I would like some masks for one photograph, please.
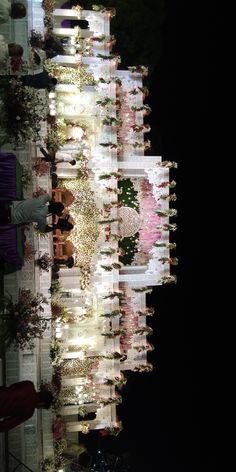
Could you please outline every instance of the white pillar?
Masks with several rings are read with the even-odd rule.
[[[67,290],[70,289],[80,289],[80,278],[79,276],[73,277],[67,277],[62,276],[59,280],[62,285],[63,288]],[[72,269],[67,269],[70,270]]]
[[[150,286],[155,285],[159,285],[158,282],[158,278],[155,273],[151,275],[142,273],[140,274],[119,274],[119,281],[121,282],[125,282],[130,283],[134,286],[141,286],[146,285]]]
[[[120,275],[127,274],[145,274],[146,270],[147,270],[147,266],[145,265],[136,265],[132,266],[125,266],[120,269]]]
[[[75,31],[74,28],[65,28],[59,27],[61,28],[53,28],[53,33],[57,36],[66,37],[70,37],[75,35]],[[93,36],[93,32],[88,29],[80,29],[80,32],[83,38],[87,38]]]
[[[126,157],[124,161],[119,161],[119,168],[122,169],[146,169],[154,167],[157,164],[161,162],[162,158],[161,156],[145,156],[130,155]],[[161,172],[161,167],[160,170]]]
[[[60,414],[61,414],[64,416],[72,415],[74,414],[78,414],[78,412],[79,408],[84,407],[88,413],[95,412],[96,412],[99,405],[95,402],[93,403],[77,405],[71,405],[65,406],[60,410]]]
[[[53,12],[53,16],[58,18],[65,19],[74,19],[74,20],[78,19],[78,15],[76,11],[72,9],[65,9],[55,8]],[[89,19],[90,17],[99,16],[103,15],[99,12],[95,12],[91,10],[81,10],[79,19]]]
[[[68,432],[72,432],[81,431],[83,427],[84,422],[85,423],[89,425],[90,429],[102,429],[106,427],[109,427],[111,423],[111,419],[110,421],[108,417],[107,419],[103,419],[102,421],[96,420],[86,420],[79,422],[66,422],[66,429]]]

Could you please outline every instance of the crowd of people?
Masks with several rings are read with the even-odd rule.
[[[36,222],[38,231],[48,233],[59,229],[61,233],[73,230],[73,224],[69,221],[70,217],[63,203],[54,201],[52,195],[46,194],[35,198],[31,198],[23,200],[0,200],[0,228],[4,229],[4,225],[28,225]],[[5,432],[21,424],[34,414],[35,409],[42,408],[50,409],[53,399],[52,393],[48,391],[41,391],[37,392],[33,383],[29,381],[22,381],[12,385],[10,387],[0,386],[0,432]],[[23,85],[32,87],[38,89],[50,89],[55,87],[57,80],[50,76],[45,68],[40,72],[33,75],[29,74],[15,76],[6,74],[6,64],[10,58],[22,58],[24,51],[22,45],[15,43],[7,43],[2,35],[0,35],[0,88],[7,87],[10,79],[15,77],[22,82]],[[44,56],[46,58],[53,57],[58,54],[63,54],[63,47],[60,41],[51,34],[46,37],[42,44],[40,49],[35,50],[35,62],[40,65]],[[27,13],[26,8],[22,3],[18,2],[12,4],[9,0],[1,0],[0,5],[0,25],[6,22],[10,19],[14,20],[24,18]],[[69,154],[48,152],[41,147],[42,159],[53,165],[63,162],[68,162],[72,165],[76,165],[76,160]],[[55,258],[53,270],[55,276],[62,266],[72,268],[74,264],[74,260],[73,256],[60,258]],[[58,218],[55,224],[53,219],[56,215]],[[48,222],[50,216],[52,221]]]
[[[38,43],[37,47],[33,48],[34,60],[37,65],[44,70],[34,74],[20,75],[16,77],[25,85],[38,89],[51,89],[56,86],[57,80],[49,75],[47,71],[43,66],[43,60],[45,59],[52,58],[59,54],[64,54],[64,50],[62,42],[51,32],[46,34],[44,39]],[[3,36],[0,34],[0,87],[6,87],[10,79],[16,76],[10,75],[6,74],[7,64],[9,58],[22,58],[24,51],[23,47],[20,44],[14,43],[7,44]],[[0,25],[6,22],[10,19],[23,19],[26,15],[26,8],[22,3],[18,2],[11,4],[10,0],[1,0],[0,7]]]
[[[46,220],[49,215],[61,215],[62,210],[60,206],[62,204],[51,201],[53,199],[49,195],[45,195],[38,198],[21,201],[0,201],[0,225],[10,224],[21,225],[27,224],[35,222],[39,230],[43,232],[49,232],[59,228],[62,231],[68,231],[73,229],[73,225],[66,218],[60,218],[56,225],[48,225]],[[22,57],[24,52],[23,48],[20,44],[14,43],[7,44],[3,36],[0,34],[0,88],[7,87],[10,79],[14,77],[21,81],[23,85],[32,87],[38,89],[54,89],[58,81],[49,75],[46,69],[34,74],[19,75],[5,74],[7,60],[11,57]],[[36,61],[39,66],[42,61],[42,57],[48,58],[60,54],[64,53],[63,45],[60,40],[54,37],[53,33],[49,33],[40,43],[34,52]],[[8,0],[1,0],[0,7],[0,24],[7,22],[10,18],[15,20],[24,18],[27,13],[25,5],[20,2],[12,3]],[[67,162],[72,165],[76,165],[76,160],[70,153],[60,152],[56,153],[51,150],[47,151],[41,147],[42,159],[49,163],[55,172],[57,163]]]

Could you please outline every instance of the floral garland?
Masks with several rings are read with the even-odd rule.
[[[146,124],[140,125],[135,124],[131,126],[131,128],[133,131],[138,133],[143,131],[144,132],[150,132],[151,128],[149,124]]]
[[[80,19],[81,19],[83,8],[82,6],[78,5],[74,6],[73,5],[71,9],[77,13],[77,18]]]
[[[136,112],[143,111],[144,116],[145,115],[149,115],[151,112],[152,111],[150,106],[148,105],[144,105],[140,106],[131,106],[131,110]]]
[[[118,77],[112,77],[109,79],[105,79],[102,77],[101,76],[98,80],[98,82],[105,84],[109,84],[114,82],[116,85],[121,86],[122,84],[122,80]]]
[[[175,209],[159,210],[159,209],[155,212],[158,216],[163,217],[170,217],[177,216],[177,210]]]
[[[110,224],[115,222],[122,223],[123,219],[119,217],[120,218],[114,218],[99,220],[98,223],[100,225],[106,224]],[[115,190],[117,189],[113,189],[113,191]]]
[[[139,66],[129,66],[128,69],[131,73],[135,73],[140,74],[144,77],[148,75],[149,71],[148,67],[141,65],[137,65]]]
[[[108,338],[113,339],[118,336],[124,336],[126,334],[126,330],[124,329],[120,329],[116,330],[112,330],[107,332],[101,333],[101,335]]]
[[[123,310],[122,310],[116,309],[118,310],[112,310],[111,312],[102,314],[100,315],[101,317],[112,318],[118,316],[122,316],[123,312]]]
[[[102,59],[103,60],[114,60],[114,58],[119,65],[121,63],[121,59],[120,55],[116,53],[107,55],[105,54],[103,54],[99,53],[95,56]]]
[[[114,187],[106,186],[105,188],[107,192],[112,193],[118,194],[117,195],[122,193],[122,189],[120,189],[116,187]],[[119,221],[120,219],[120,222],[122,222],[120,217]],[[109,220],[108,220],[108,222],[113,222]]]
[[[152,293],[152,288],[150,287],[145,286],[143,287],[132,287],[132,290],[135,292],[140,293],[138,292],[143,293]]]
[[[113,298],[117,297],[121,300],[124,296],[124,292],[122,291],[113,291],[115,292],[110,292],[109,294],[102,297],[104,299],[115,299]]]
[[[100,430],[100,433],[102,436],[105,435],[117,436],[123,429],[122,422],[120,421],[118,426],[108,427],[107,427],[102,430]],[[104,434],[105,433],[107,434]]]
[[[147,307],[143,310],[138,310],[137,313],[139,316],[153,316],[155,312],[155,309],[151,307]]]
[[[100,267],[104,269],[106,271],[112,271],[113,269],[120,270],[123,266],[123,264],[114,262],[109,265],[102,265],[101,263]]]
[[[134,349],[139,352],[149,351],[153,351],[155,349],[153,345],[150,343],[145,344],[147,345],[141,345],[133,346],[133,350]]]
[[[176,243],[170,243],[158,242],[158,241],[154,243],[154,246],[159,248],[166,247],[168,249],[172,250],[176,249]]]
[[[157,228],[158,230],[169,231],[173,231],[173,232],[177,230],[178,228],[177,224],[175,223],[171,223],[173,224],[169,224],[157,225],[156,229]]]
[[[157,164],[158,166],[168,168],[178,168],[178,166],[177,162],[173,161],[170,161],[167,160],[163,161]]]
[[[177,276],[175,275],[169,275],[165,276],[162,276],[159,282],[164,285],[167,284],[173,283],[176,284],[177,282]]]
[[[109,126],[121,126],[123,124],[123,120],[120,118],[116,118],[112,116],[107,116],[102,120],[102,124]]]
[[[142,142],[135,141],[132,145],[134,148],[144,148],[144,150],[147,150],[151,148],[151,141],[149,140]]]
[[[171,265],[176,266],[178,265],[178,258],[176,257],[162,257],[158,259],[162,264],[166,264],[167,263]]]
[[[101,174],[98,176],[99,180],[103,180],[110,179],[113,177],[118,180],[122,178],[124,176],[123,172],[111,172],[108,174]],[[111,206],[112,204],[112,203],[111,201]],[[117,202],[112,202],[115,203]]]
[[[117,104],[117,100],[113,99],[109,97],[105,97],[105,98],[97,100],[96,103],[96,104],[101,106],[102,107],[106,107],[108,105],[115,105]]]
[[[118,405],[118,404],[122,403],[122,398],[121,396],[116,394],[116,396],[115,397],[103,398],[100,399],[100,403],[103,407],[114,404],[114,405]]]
[[[92,10],[97,12],[104,13],[108,14],[112,19],[116,14],[116,9],[113,7],[104,7],[103,5],[99,4],[92,4]]]
[[[134,332],[135,334],[139,334],[141,335],[145,334],[148,335],[152,335],[153,333],[153,329],[151,327],[147,326],[142,326],[144,327],[137,328]]]
[[[51,76],[55,77],[59,83],[76,85],[81,92],[83,87],[87,85],[95,85],[96,82],[92,74],[88,72],[85,66],[81,64],[78,68],[66,67],[53,62],[51,59],[47,59],[44,63],[45,68]]]
[[[160,188],[164,188],[168,187],[171,188],[175,188],[176,186],[176,181],[172,180],[173,181],[164,181],[160,183],[157,187]]]
[[[110,248],[104,249],[100,251],[100,254],[103,255],[112,255],[116,253],[117,251],[117,250],[111,247]]]
[[[152,364],[148,363],[149,364],[143,364],[145,365],[140,364],[140,365],[135,367],[134,370],[136,372],[140,372],[142,373],[154,371],[152,370],[154,369]]]
[[[158,198],[158,200],[162,200],[175,201],[177,200],[177,196],[174,192],[173,194],[161,194]]]

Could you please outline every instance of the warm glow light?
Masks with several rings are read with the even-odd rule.
[[[86,344],[87,345],[93,346],[94,344],[95,343],[91,342],[92,338],[76,337],[78,338],[74,338],[70,340],[70,343],[73,345],[77,345],[78,347]]]
[[[76,140],[81,141],[82,138],[84,134],[84,132],[82,128],[78,126],[74,126],[70,128],[70,132],[69,133],[70,137]]]

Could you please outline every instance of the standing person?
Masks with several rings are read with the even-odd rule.
[[[9,57],[22,57],[24,51],[22,46],[16,43],[11,43],[7,44],[4,37],[0,34],[0,71],[5,72],[7,64],[7,61]],[[3,76],[3,78],[6,77],[12,78],[12,76]]]
[[[50,90],[54,89],[57,83],[57,79],[49,75],[45,68],[43,71],[35,74],[29,74],[20,76],[16,76],[7,74],[0,74],[0,86],[4,87],[8,86],[9,80],[16,78],[25,86],[29,86],[38,89],[46,89]],[[0,38],[0,71],[4,72],[6,69],[6,60],[7,62],[6,51],[1,42],[1,35]],[[21,57],[23,53],[23,49],[20,45],[14,44],[13,52],[16,52],[9,55],[14,56]],[[12,44],[7,46],[13,46]]]
[[[13,224],[27,224],[35,222],[38,226],[38,229],[43,232],[48,230],[47,220],[47,216],[51,214],[55,214],[61,216],[64,209],[64,205],[60,202],[56,202],[52,201],[52,196],[46,194],[38,197],[38,198],[19,201],[0,201],[0,225]]]
[[[56,152],[56,155],[53,156],[46,152],[46,151],[44,148],[40,147],[40,150],[44,157],[41,159],[43,159],[48,162],[55,164],[66,162],[70,163],[71,165],[75,165],[76,163],[76,159],[74,159],[72,155],[68,153],[59,151]]]
[[[1,0],[0,5],[0,24],[7,22],[9,18],[16,19],[20,19],[25,17],[26,15],[26,9],[25,5],[19,2],[18,2],[11,4],[11,0]]]
[[[32,87],[36,89],[50,89],[55,88],[55,87],[57,83],[57,79],[53,77],[52,78],[44,67],[43,71],[33,75],[30,74],[21,76],[20,80],[23,84],[24,85]]]
[[[5,432],[15,427],[24,422],[32,416],[36,408],[41,408],[48,409],[51,407],[53,399],[52,393],[48,391],[36,392],[34,385],[31,381],[22,381],[11,385],[10,387],[0,387],[0,432]]]
[[[42,48],[45,52],[46,56],[46,58],[52,58],[58,55],[64,55],[65,51],[64,50],[63,45],[59,38],[58,38],[52,33],[48,33],[50,34],[47,34],[43,43]]]

